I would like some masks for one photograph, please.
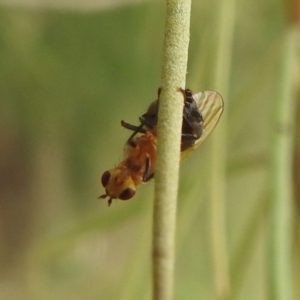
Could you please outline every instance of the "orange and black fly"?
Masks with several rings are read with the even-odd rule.
[[[102,184],[105,189],[105,194],[98,198],[104,198],[108,197],[108,204],[110,205],[113,199],[117,199],[126,200],[130,199],[135,195],[137,186],[148,181],[154,177],[156,160],[156,131],[158,115],[160,88],[158,94],[158,99],[151,103],[146,113],[139,117],[140,122],[140,126],[131,125],[121,120],[121,125],[126,128],[133,131],[133,133],[126,143],[124,151],[124,159],[113,169],[104,172],[101,179]],[[181,138],[181,160],[183,160],[193,152],[211,133],[217,124],[222,114],[224,107],[224,103],[222,98],[218,93],[209,91],[201,92],[194,94],[188,89],[178,89],[184,96],[183,116]]]

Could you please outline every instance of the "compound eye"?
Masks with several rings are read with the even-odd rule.
[[[111,175],[110,171],[105,171],[102,176],[101,181],[101,182],[104,188],[105,187],[106,187],[111,177]]]
[[[125,188],[127,189],[123,190],[119,196],[119,199],[123,200],[127,200],[132,198],[135,194],[136,193],[134,189],[130,188]]]

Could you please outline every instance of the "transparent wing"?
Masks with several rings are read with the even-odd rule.
[[[202,114],[204,121],[203,127],[204,131],[202,135],[195,143],[192,147],[187,149],[181,153],[181,161],[185,160],[196,148],[202,144],[204,140],[208,137],[213,130],[217,124],[222,114],[224,107],[224,102],[220,94],[216,92],[210,91],[205,91],[192,95],[195,101],[199,110]]]

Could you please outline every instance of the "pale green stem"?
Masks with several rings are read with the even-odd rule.
[[[228,95],[230,76],[230,72],[232,57],[231,56],[234,32],[235,12],[235,0],[223,0],[220,5],[219,30],[216,67],[215,74],[215,88],[223,97],[225,101],[225,107],[223,115],[219,124],[212,137],[212,167],[211,190],[211,227],[214,269],[216,293],[218,299],[224,299],[229,295],[230,291],[229,265],[228,260],[226,222],[226,170],[227,112]]]
[[[297,45],[299,48],[299,34],[295,28],[291,28],[286,34],[286,39],[284,40],[282,70],[282,76],[280,79],[279,93],[275,101],[275,130],[273,142],[272,179],[271,219],[270,264],[271,299],[282,300],[289,300],[294,299],[292,284],[293,280],[292,271],[292,207],[293,203],[292,188],[292,165],[293,143],[293,134],[296,91],[296,73],[299,67],[299,62],[297,59]]]
[[[155,175],[155,195],[153,219],[153,300],[173,300],[174,276],[175,238],[175,226],[180,154],[181,128],[182,118],[183,98],[182,94],[177,90],[181,87],[184,88],[187,68],[190,20],[191,0],[167,0],[164,46],[163,52],[162,69],[162,91],[159,106],[159,114],[157,138],[157,159]]]

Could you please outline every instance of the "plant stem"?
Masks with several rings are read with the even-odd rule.
[[[167,4],[162,69],[162,92],[160,97],[157,132],[157,158],[155,176],[155,194],[153,218],[153,300],[171,300],[173,297],[174,275],[175,239],[175,231],[176,209],[180,156],[181,126],[182,120],[183,96],[178,90],[180,87],[184,88],[187,67],[191,0],[166,0]]]
[[[292,165],[293,143],[294,114],[296,86],[296,73],[299,63],[297,59],[297,46],[299,35],[297,28],[291,27],[287,32],[284,42],[283,53],[282,77],[280,79],[279,91],[275,105],[275,131],[273,143],[272,184],[271,218],[270,263],[270,283],[271,299],[285,300],[289,300],[293,299],[292,286],[293,279],[292,272],[292,207],[293,203],[292,190]]]
[[[226,171],[227,117],[227,111],[226,106],[223,115],[219,124],[212,137],[212,155],[211,200],[211,233],[214,265],[215,285],[217,299],[224,299],[230,295],[230,286],[229,269],[227,245],[226,216],[225,208],[226,202]],[[224,0],[220,5],[219,30],[216,67],[215,72],[215,89],[220,92],[224,99],[228,100],[229,83],[231,70],[232,53],[235,17],[235,0]]]

